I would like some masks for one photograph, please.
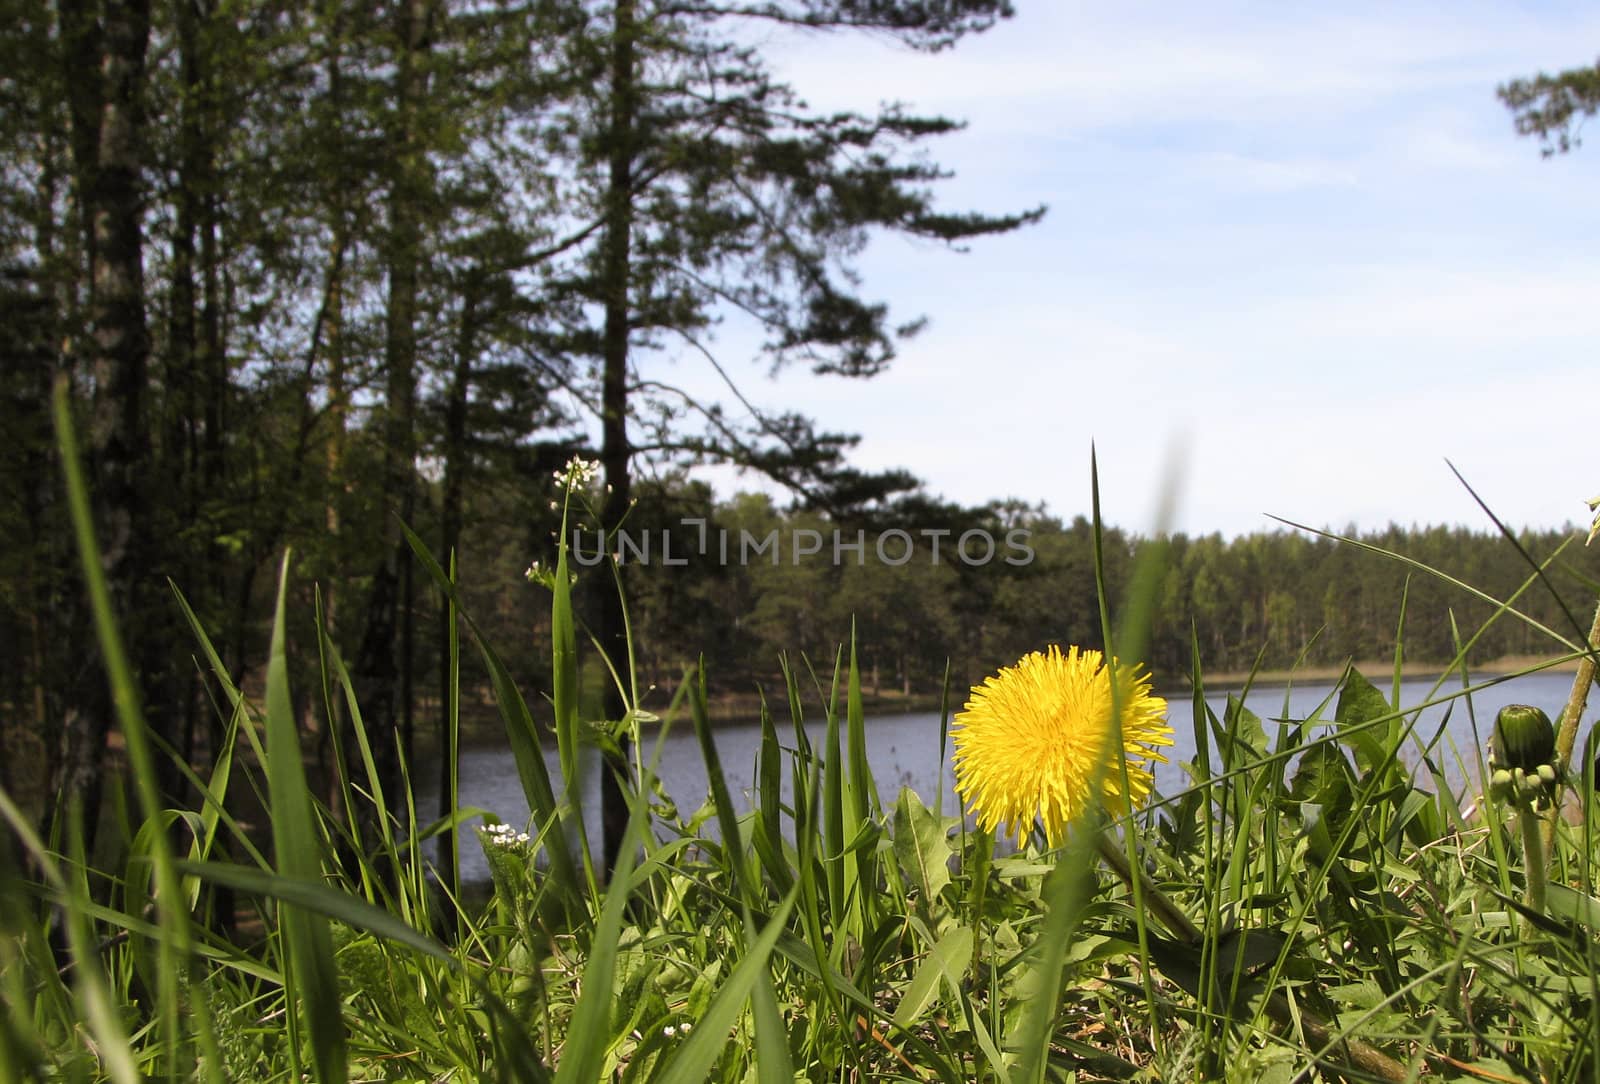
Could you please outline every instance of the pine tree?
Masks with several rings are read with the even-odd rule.
[[[1568,152],[1582,143],[1578,132],[1582,119],[1594,116],[1600,109],[1600,62],[1592,66],[1570,69],[1553,76],[1543,72],[1530,79],[1517,79],[1501,86],[1497,92],[1501,100],[1513,114],[1518,134],[1526,136],[1537,136],[1542,140],[1544,156]]]
[[[873,480],[841,468],[850,437],[823,432],[798,414],[765,414],[733,391],[751,420],[736,424],[720,404],[700,402],[672,384],[642,376],[642,359],[655,352],[699,354],[728,376],[711,339],[712,326],[727,312],[756,325],[764,336],[763,357],[774,368],[801,362],[818,375],[865,379],[882,371],[920,321],[893,325],[885,305],[861,297],[850,263],[876,230],[892,231],[952,244],[1034,223],[1044,209],[998,215],[944,213],[935,208],[930,187],[946,174],[909,152],[922,140],[955,130],[958,122],[895,110],[824,115],[809,109],[738,36],[747,20],[771,21],[813,31],[856,29],[887,33],[917,48],[939,49],[1009,13],[1007,4],[851,2],[690,3],[619,0],[576,6],[568,63],[591,91],[573,102],[569,128],[574,166],[568,189],[578,214],[603,224],[563,287],[596,315],[570,328],[570,347],[593,358],[607,496],[601,518],[613,530],[627,515],[637,457],[648,455],[734,462],[759,468],[817,503],[827,503],[847,485],[859,495],[880,495],[907,482],[901,475]],[[599,636],[616,661],[626,657],[620,599],[601,589]],[[621,839],[625,806],[611,771],[602,780],[608,850]],[[618,719],[624,707],[614,695],[607,708]]]

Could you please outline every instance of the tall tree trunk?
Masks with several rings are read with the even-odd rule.
[[[199,302],[195,263],[202,201],[205,189],[202,163],[206,155],[201,113],[204,90],[198,37],[200,17],[194,0],[174,0],[182,87],[179,157],[179,183],[176,187],[168,326],[168,343],[163,374],[167,397],[169,493],[182,501],[181,522],[198,521],[208,488],[201,474],[201,408],[204,376],[199,337]],[[195,765],[200,698],[192,670],[183,694],[183,759]],[[212,570],[220,567],[220,553],[205,545],[203,567]],[[182,587],[190,594],[212,588],[212,583],[184,583]]]
[[[637,99],[635,0],[616,0],[612,38],[608,183],[602,275],[604,322],[602,337],[602,463],[608,488],[602,512],[603,526],[608,532],[619,528],[631,504],[630,444],[627,431],[629,350],[630,346],[631,246],[634,211],[633,172]],[[602,765],[601,794],[605,868],[613,869],[626,829],[629,805],[618,778],[626,778],[628,748],[624,738],[620,757]],[[626,674],[627,646],[623,601],[608,578],[601,578],[598,603],[599,639],[618,674]],[[620,692],[608,683],[604,707],[609,718],[620,718],[625,709]]]
[[[13,368],[6,390],[15,396],[16,413],[7,412],[18,429],[16,448],[7,455],[8,467],[17,471],[18,511],[35,543],[23,546],[15,558],[22,567],[19,618],[13,644],[17,654],[6,674],[6,697],[17,706],[17,726],[43,738],[53,733],[63,676],[64,649],[52,628],[69,551],[61,544],[65,533],[58,519],[58,474],[50,451],[48,409],[58,361],[55,305],[47,289],[30,289],[29,276],[10,268],[0,269],[0,288],[7,317],[0,325],[0,355]],[[28,813],[40,816],[33,800],[47,793],[40,781],[41,766],[48,776],[56,770],[53,755],[47,750],[44,766],[30,757],[18,764],[3,739],[8,724],[0,721],[0,786],[13,795],[26,792]]]
[[[394,795],[399,783],[396,728],[409,756],[411,740],[410,670],[411,666],[410,559],[397,521],[413,519],[414,503],[416,372],[417,355],[416,330],[421,232],[422,199],[426,190],[425,157],[417,117],[426,86],[432,0],[406,0],[398,9],[394,128],[391,135],[395,170],[388,197],[389,224],[385,255],[388,283],[385,341],[386,395],[383,429],[383,560],[375,573],[359,661],[367,700],[364,712],[375,737],[374,754],[386,795]]]
[[[25,460],[24,514],[32,536],[41,541],[24,552],[29,568],[22,581],[29,585],[27,666],[20,668],[30,684],[26,695],[31,705],[33,732],[43,738],[56,734],[66,682],[64,635],[69,623],[63,611],[62,571],[69,567],[71,550],[58,514],[61,504],[58,471],[45,417],[56,374],[66,370],[67,354],[61,349],[62,329],[73,325],[77,280],[72,231],[57,222],[63,175],[64,132],[58,125],[61,113],[51,109],[41,116],[46,125],[39,134],[40,174],[36,197],[35,244],[38,255],[38,333],[28,334],[32,324],[13,314],[9,320],[25,347],[14,351],[15,363],[26,366],[34,382],[31,400],[39,410],[38,440],[28,442],[33,448]],[[47,741],[43,765],[35,765],[35,779],[56,780],[59,750],[50,748]],[[15,794],[16,766],[6,751],[0,749],[0,784]],[[48,55],[48,33],[40,30],[36,39],[41,55]]]
[[[89,351],[94,388],[89,435],[102,559],[119,617],[142,631],[133,643],[141,696],[153,730],[169,742],[173,737],[168,658],[172,645],[156,575],[161,571],[159,532],[153,529],[145,486],[152,473],[147,391],[151,343],[145,311],[141,196],[145,73],[150,24],[149,0],[109,3],[102,14],[94,3],[62,1],[59,12],[72,96],[74,156],[87,237],[91,291]],[[85,695],[65,727],[70,745],[58,793],[83,792],[86,824],[91,832],[98,810],[100,761],[112,714],[104,673],[87,673],[79,686]],[[165,794],[176,795],[182,776],[162,758],[160,782]]]

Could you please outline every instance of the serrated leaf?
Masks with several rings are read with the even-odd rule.
[[[1387,732],[1390,728],[1361,728],[1393,713],[1389,702],[1375,686],[1353,667],[1346,670],[1335,713],[1335,722],[1345,743],[1352,749],[1361,772],[1370,772],[1388,759]]]
[[[1224,713],[1222,730],[1217,734],[1219,746],[1235,766],[1241,762],[1240,752],[1254,753],[1256,758],[1265,756],[1268,751],[1267,735],[1258,715],[1244,705],[1243,701],[1236,694],[1229,694]]]
[[[909,788],[903,788],[895,807],[893,845],[899,864],[917,890],[924,907],[931,909],[945,886],[950,883],[949,861],[954,852],[946,823],[925,806],[918,795]]]

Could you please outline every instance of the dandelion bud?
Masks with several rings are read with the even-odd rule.
[[[1542,709],[1528,705],[1508,705],[1499,711],[1489,743],[1490,795],[1496,799],[1535,809],[1545,808],[1554,800],[1560,780],[1560,766],[1555,763],[1555,732],[1550,719]]]

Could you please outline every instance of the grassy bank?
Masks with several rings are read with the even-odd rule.
[[[130,768],[123,814],[90,864],[68,801],[50,839],[0,793],[0,1080],[281,1080],[730,1081],[1469,1080],[1600,1080],[1600,905],[1592,876],[1599,848],[1591,769],[1569,776],[1565,802],[1579,814],[1540,843],[1544,812],[1507,803],[1469,824],[1442,774],[1415,784],[1399,763],[1411,715],[1358,673],[1343,678],[1332,733],[1195,704],[1197,760],[1182,793],[1120,804],[1138,770],[1111,740],[1074,747],[1071,815],[1025,827],[1014,851],[951,810],[879,789],[865,754],[865,703],[853,649],[815,684],[789,670],[762,717],[756,809],[735,809],[723,782],[704,674],[692,674],[658,724],[695,732],[712,783],[701,807],[672,811],[657,802],[643,713],[598,729],[578,715],[579,655],[564,565],[552,593],[554,697],[547,703],[524,697],[464,613],[462,649],[481,655],[533,816],[528,824],[502,825],[491,810],[460,809],[432,824],[380,772],[345,666],[325,634],[310,665],[319,712],[346,737],[331,804],[308,787],[289,683],[285,559],[261,698],[233,689],[197,621],[196,646],[222,685],[227,748],[184,808],[167,808],[156,789],[156,757],[129,686],[113,614],[98,586],[95,599]],[[542,744],[552,735],[562,764],[623,732],[637,740],[619,771],[630,814],[616,867],[607,873],[574,795],[546,770]],[[1064,740],[1128,729],[1145,693],[1086,663],[1080,690],[1106,689],[1108,712],[1045,706],[1014,674],[1005,684]],[[434,865],[428,843],[472,822],[494,881],[487,900],[463,901],[453,864]],[[1136,648],[1147,595],[1102,601],[1106,640]],[[260,845],[231,812],[247,791],[270,809],[271,845]],[[1051,752],[1019,742],[986,770],[1017,797],[1004,775]],[[419,546],[422,566],[451,598],[453,583]],[[255,919],[244,933],[227,929],[242,900]],[[100,577],[83,515],[85,574]],[[823,739],[809,739],[801,717],[826,719]],[[1190,682],[1211,686],[1197,652]]]

